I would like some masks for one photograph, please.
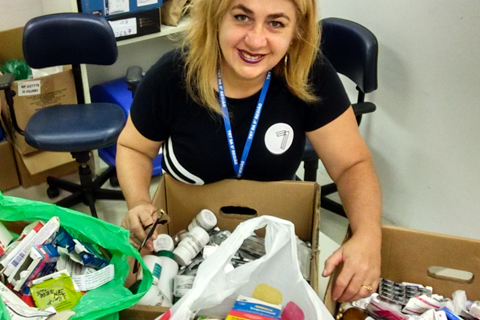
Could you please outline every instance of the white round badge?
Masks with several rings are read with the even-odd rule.
[[[273,154],[281,154],[287,151],[290,147],[293,141],[294,136],[294,132],[292,127],[285,123],[278,123],[273,125],[266,131],[265,136],[265,144],[268,150]]]

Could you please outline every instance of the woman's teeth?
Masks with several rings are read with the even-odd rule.
[[[242,54],[245,58],[249,59],[254,60],[258,59],[262,57],[262,55],[251,55],[243,51],[242,50]]]

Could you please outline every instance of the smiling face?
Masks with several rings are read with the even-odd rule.
[[[285,55],[294,37],[296,25],[296,8],[292,0],[232,0],[219,25],[219,41],[222,54],[221,67],[222,78],[224,82],[229,82],[231,86],[240,86],[250,84],[254,87],[263,84],[267,71],[275,67]]]

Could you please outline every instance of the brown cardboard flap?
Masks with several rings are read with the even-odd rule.
[[[185,184],[176,180],[168,175],[164,175],[165,193],[164,200],[166,211],[171,220],[168,226],[170,234],[175,234],[186,227],[200,210],[209,209],[217,215],[219,229],[233,231],[240,222],[251,217],[243,217],[235,214],[230,217],[224,214],[220,214],[221,209],[226,206],[232,206],[252,208],[260,215],[271,215],[294,222],[296,233],[302,240],[312,241],[313,220],[317,204],[315,203],[319,188],[316,183],[297,181],[263,182],[244,180],[231,179],[201,186]],[[155,198],[161,200],[161,194]]]
[[[31,175],[53,168],[54,168],[67,163],[74,162],[71,154],[66,152],[50,152],[43,151],[27,155],[22,155],[21,157],[25,166]]]
[[[46,76],[32,79],[16,81],[13,83],[12,88],[17,94],[14,98],[14,104],[17,121],[20,128],[25,128],[28,121],[33,114],[40,109],[54,105],[65,104],[77,104],[74,76],[70,66],[67,67],[63,67],[64,71]],[[29,85],[34,86],[38,84],[40,86],[35,90],[38,90],[38,94],[30,95],[25,93]]]
[[[479,282],[480,270],[480,241],[459,237],[392,226],[383,225],[382,230],[382,258],[381,277],[397,282],[411,282],[433,287],[433,292],[450,298],[455,290],[464,290],[469,300],[480,300],[480,286]],[[474,276],[469,281],[434,275],[429,271],[430,267],[439,267],[443,269],[454,269],[470,273]],[[330,299],[334,283],[331,278],[324,298],[325,304],[332,315],[336,315],[337,304]],[[334,279],[338,276],[339,270],[335,270],[332,278]]]
[[[432,286],[435,293],[450,297],[455,290],[465,290],[469,300],[480,300],[480,286],[479,282],[480,272],[480,241],[476,240],[402,228],[389,226],[383,226],[382,261],[382,276],[393,281],[407,281]],[[439,267],[471,272],[474,276],[470,281],[466,281],[437,277],[429,272],[429,267]]]
[[[122,320],[152,320],[156,319],[157,317],[166,312],[169,308],[155,306],[135,305],[119,312],[119,319]]]
[[[24,59],[22,47],[23,27],[2,31],[0,33],[0,41],[1,45],[0,56],[0,64],[4,64],[6,60],[15,59]]]
[[[5,191],[12,188],[16,187],[20,184],[17,170],[16,163],[12,147],[8,141],[4,140],[5,141],[0,141],[0,190]]]

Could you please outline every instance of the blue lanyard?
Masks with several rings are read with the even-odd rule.
[[[271,71],[269,70],[265,79],[257,105],[252,121],[241,159],[239,164],[236,152],[230,120],[222,81],[220,71],[218,68],[217,75],[220,103],[222,108],[225,129],[226,133],[233,166],[237,178],[241,178],[251,146],[255,133],[265,99],[271,79]]]

